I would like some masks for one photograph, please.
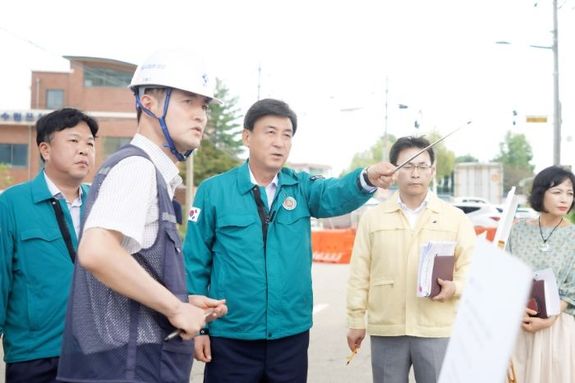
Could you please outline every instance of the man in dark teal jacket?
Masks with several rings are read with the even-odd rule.
[[[297,117],[287,104],[279,100],[265,99],[257,102],[248,110],[244,121],[243,142],[249,149],[249,159],[243,165],[204,181],[199,187],[188,218],[188,229],[184,246],[189,292],[227,300],[229,311],[226,317],[209,325],[209,336],[196,337],[195,358],[206,363],[205,382],[305,382],[307,377],[307,354],[313,309],[311,270],[312,259],[310,217],[328,217],[342,215],[359,207],[371,197],[377,186],[387,188],[391,182],[394,165],[380,162],[365,169],[358,169],[339,179],[325,179],[283,167],[289,155],[292,138],[297,128]]]
[[[31,383],[55,382],[67,303],[80,222],[80,210],[88,192],[87,186],[81,184],[94,165],[95,157],[94,146],[98,125],[95,120],[75,109],[65,108],[41,117],[36,124],[38,148],[45,168],[31,181],[11,187],[0,195],[0,331],[3,335],[4,359],[6,363],[6,383],[26,382]]]

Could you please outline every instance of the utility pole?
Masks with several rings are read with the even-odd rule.
[[[561,125],[562,121],[561,114],[561,105],[559,97],[559,80],[558,45],[558,15],[557,0],[553,0],[553,39],[552,48],[554,64],[553,73],[554,95],[553,93],[554,121],[554,141],[553,148],[554,152],[553,157],[553,165],[561,165]]]
[[[184,216],[186,217],[192,206],[194,195],[194,153],[186,159],[186,196]],[[184,222],[187,219],[183,218]]]
[[[559,94],[559,79],[558,30],[558,9],[557,0],[552,0],[553,16],[552,45],[550,46],[530,45],[530,47],[544,49],[551,49],[553,56],[553,165],[561,165],[561,127],[562,123],[561,110],[561,104]],[[504,41],[500,41],[496,44],[509,44],[509,42]],[[539,5],[535,2],[535,6]]]
[[[387,162],[388,158],[387,144],[388,140],[388,95],[389,81],[387,75],[386,78],[385,99],[385,108],[384,127],[384,131],[382,149],[382,160]]]
[[[258,73],[257,90],[257,101],[261,100],[260,99],[261,81],[261,64],[262,63],[258,64]]]

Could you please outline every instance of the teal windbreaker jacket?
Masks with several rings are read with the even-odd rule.
[[[4,360],[9,363],[59,356],[68,296],[73,272],[73,265],[64,240],[59,229],[54,210],[50,203],[51,196],[42,171],[32,181],[10,187],[0,195],[0,330],[3,334]],[[77,240],[70,214],[65,202],[60,200],[74,248],[77,248]],[[88,186],[82,185],[82,198],[84,201],[88,193]]]
[[[310,217],[322,218],[346,214],[361,206],[372,194],[365,191],[359,183],[360,168],[341,178],[325,179],[285,168],[278,173],[278,186],[271,208],[267,213],[269,221],[265,249],[263,237],[262,223],[254,195],[247,160],[242,166],[206,180],[199,186],[188,220],[188,227],[184,245],[184,251],[189,293],[207,295],[214,298],[227,300],[228,314],[210,324],[210,335],[245,340],[281,338],[307,331],[312,325],[312,311],[313,305],[311,271],[312,255]],[[260,186],[262,196],[265,191]]]

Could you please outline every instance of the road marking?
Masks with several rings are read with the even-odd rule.
[[[313,315],[317,314],[318,313],[323,310],[329,306],[329,304],[317,304],[319,305],[315,305],[313,309]]]

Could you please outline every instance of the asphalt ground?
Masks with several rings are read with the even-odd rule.
[[[345,291],[348,274],[349,266],[341,264],[330,264],[314,263],[312,270],[314,287],[314,325],[310,334],[308,383],[364,383],[372,382],[370,356],[369,338],[365,340],[362,348],[348,366],[346,360],[350,353],[346,341],[345,300]],[[203,363],[195,362],[189,382],[198,383],[202,382]],[[0,361],[0,383],[4,383],[4,363]],[[0,346],[0,355],[3,359],[3,354]]]

